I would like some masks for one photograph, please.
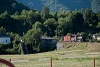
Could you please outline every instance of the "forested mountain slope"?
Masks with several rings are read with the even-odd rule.
[[[24,9],[29,10],[29,8],[20,3],[19,3],[14,0],[0,0],[0,13],[2,13],[7,10],[10,14],[12,14],[16,12],[20,12],[19,13]]]
[[[57,11],[68,10],[72,10],[79,9],[77,10],[84,8],[82,9],[91,8],[91,1],[93,0],[15,0],[26,5],[32,9],[36,9],[41,10],[42,9],[44,5],[48,7],[49,7],[50,11]]]
[[[99,12],[100,14],[100,0],[93,0],[91,6],[93,12],[98,13]]]

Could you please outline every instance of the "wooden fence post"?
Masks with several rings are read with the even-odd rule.
[[[50,67],[52,67],[52,58],[50,58]]]
[[[11,59],[8,60],[11,62]]]
[[[95,67],[95,58],[93,58],[93,67]]]

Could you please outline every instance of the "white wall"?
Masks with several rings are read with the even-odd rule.
[[[100,37],[97,37],[97,40],[100,40]]]
[[[1,37],[0,40],[0,44],[10,44],[11,42],[10,37]]]

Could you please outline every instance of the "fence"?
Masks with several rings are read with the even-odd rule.
[[[18,60],[14,61],[12,59],[11,61],[15,66],[16,67],[100,67],[100,59],[96,58],[61,58],[63,59],[57,58],[40,58],[36,59],[24,60]],[[6,67],[8,66],[4,66],[3,64],[0,64],[0,67]]]

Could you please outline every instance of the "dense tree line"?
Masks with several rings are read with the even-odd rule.
[[[12,16],[8,11],[4,11],[6,12],[0,14],[0,33],[6,33],[10,35],[11,37],[12,42],[8,49],[7,48],[8,53],[21,53],[20,44],[20,36],[22,36],[23,43],[27,45],[29,53],[32,53],[41,51],[40,36],[44,35],[45,36],[55,37],[58,36],[64,36],[70,33],[75,34],[80,33],[84,35],[88,35],[87,36],[91,34],[98,33],[100,32],[100,13],[93,13],[92,10],[88,9],[87,8],[84,12],[84,10],[66,11],[65,13],[65,11],[59,12],[50,12],[50,10],[45,6],[42,10],[42,11],[25,10],[22,10],[20,14],[17,12],[15,12]],[[83,40],[85,41],[89,41],[87,37]],[[3,47],[3,45],[0,45],[0,48],[4,48]],[[1,52],[5,50],[4,49],[0,49]],[[9,45],[5,45],[4,46],[8,46]],[[6,51],[5,52],[6,54]]]

